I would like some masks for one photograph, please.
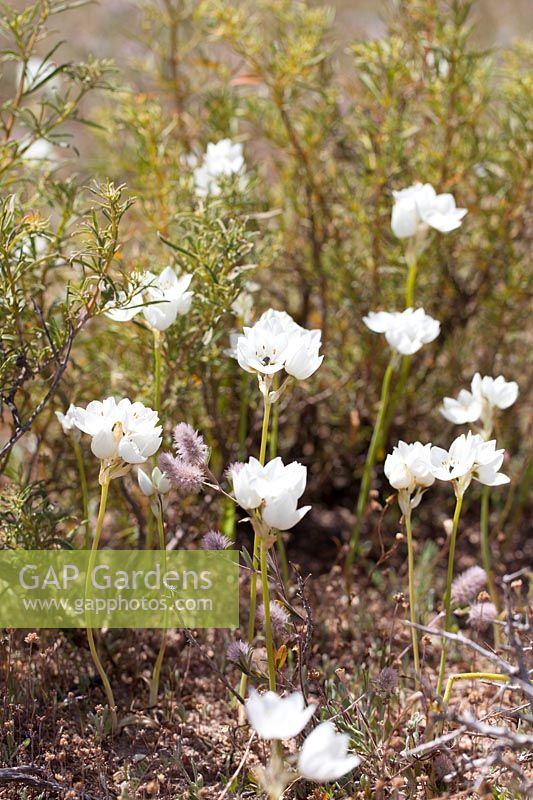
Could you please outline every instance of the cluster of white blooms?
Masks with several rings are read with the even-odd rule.
[[[486,441],[479,435],[469,431],[467,435],[462,434],[454,440],[448,450],[430,444],[422,445],[419,441],[412,444],[400,442],[387,457],[384,468],[389,482],[399,493],[399,501],[404,514],[417,505],[423,492],[434,483],[435,479],[452,482],[457,496],[462,496],[473,479],[489,486],[503,485],[509,482],[509,478],[499,471],[504,459],[504,450],[496,450],[496,440]]]
[[[284,531],[296,525],[310,509],[310,505],[298,508],[298,500],[305,491],[307,472],[306,467],[296,461],[284,466],[282,459],[278,457],[269,462],[264,466],[252,456],[246,464],[237,464],[230,468],[234,497],[241,507],[249,511],[260,510],[262,520],[269,527]]]
[[[243,170],[245,163],[242,144],[233,142],[230,138],[225,138],[216,143],[209,143],[201,164],[194,171],[194,180],[196,193],[200,197],[211,195],[215,196],[220,194],[221,190],[220,181],[223,179],[239,173]]]
[[[246,711],[249,722],[260,738],[267,740],[287,740],[295,737],[306,727],[317,707],[313,704],[305,705],[303,695],[297,691],[283,698],[271,691],[261,694],[252,690],[246,704]],[[349,735],[339,734],[332,723],[328,721],[320,724],[306,737],[298,756],[298,773],[303,778],[321,783],[336,780],[356,768],[360,763],[360,757],[348,753]]]
[[[132,402],[125,398],[117,402],[112,396],[102,401],[91,401],[86,408],[72,407],[71,418],[78,429],[91,436],[91,450],[98,459],[107,462],[124,462],[128,464],[142,464],[159,449],[162,441],[162,432],[157,413],[139,402]]]
[[[130,299],[126,300],[128,295],[124,292],[119,292],[118,301],[106,309],[106,316],[117,322],[128,322],[141,311],[148,324],[155,330],[164,331],[174,323],[178,315],[186,314],[189,310],[192,302],[193,292],[187,291],[193,275],[188,274],[178,277],[169,265],[157,276],[150,271],[133,274],[130,295]]]
[[[438,194],[431,184],[416,183],[412,186],[403,190],[393,192],[395,202],[392,209],[391,226],[394,234],[399,238],[409,238],[430,227],[443,233],[447,233],[460,227],[462,220],[467,213],[467,208],[457,208],[453,195],[448,193]]]
[[[375,333],[384,333],[388,344],[397,352],[403,355],[414,355],[423,345],[436,339],[440,331],[440,323],[425,313],[422,308],[414,309],[408,308],[401,312],[371,312],[362,319],[368,328]]]
[[[321,330],[307,330],[296,323],[289,314],[271,309],[264,313],[253,327],[244,327],[243,334],[237,337],[235,351],[239,365],[247,371],[262,376],[271,376],[283,370],[290,376],[299,380],[306,380],[319,368],[323,360],[323,356],[319,355],[321,344]]]
[[[443,416],[454,424],[472,423],[480,420],[485,432],[491,432],[495,410],[505,410],[514,404],[518,396],[518,384],[513,381],[506,381],[502,375],[495,378],[488,376],[483,377],[477,372],[472,379],[470,391],[462,389],[457,398],[445,397],[440,411]]]

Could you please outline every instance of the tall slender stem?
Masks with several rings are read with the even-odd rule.
[[[449,676],[443,698],[444,705],[448,704],[450,699],[453,686],[458,680],[491,680],[505,683],[510,681],[510,676],[497,673],[473,672],[467,673],[460,673]]]
[[[275,660],[272,633],[271,625],[270,606],[267,567],[267,549],[262,543],[260,556],[261,578],[264,614],[265,637],[267,653],[269,680],[269,690],[276,691]]]
[[[255,632],[255,621],[257,601],[257,569],[259,565],[259,554],[260,546],[259,537],[254,530],[254,538],[250,590],[248,632],[248,642],[250,645],[254,638]],[[264,398],[263,418],[259,460],[262,465],[265,463],[271,405],[267,393]],[[246,693],[248,677],[244,672],[241,677],[239,693],[244,698]]]
[[[87,627],[87,636],[90,650],[93,661],[104,686],[110,712],[112,734],[114,735],[118,728],[118,722],[114,697],[110,682],[98,655],[94,639],[93,630]],[[95,532],[92,544],[86,578],[85,591],[85,595],[87,595],[87,589],[102,531],[105,512],[106,508],[109,485],[109,478],[106,478],[101,488],[100,504]]]
[[[405,256],[408,267],[407,280],[406,279],[405,295],[406,309],[414,306],[414,292],[417,273],[417,259],[415,251],[407,251]]]
[[[154,341],[154,409],[159,415],[161,406],[161,335],[160,331],[154,329],[153,333]]]
[[[416,597],[414,571],[414,558],[412,530],[411,510],[404,517],[407,535],[408,560],[409,599],[411,628],[415,674],[418,681],[420,670],[420,663],[418,639],[418,634],[415,626],[417,621]]]
[[[462,496],[457,496],[454,514],[448,561],[447,579],[446,590],[444,598],[445,620],[444,629],[447,633],[450,629],[451,615],[451,594],[454,566],[454,558],[458,526],[463,500]],[[446,660],[447,640],[443,637],[441,648],[441,656],[437,688],[437,694],[441,694],[443,688],[446,665]]]
[[[346,561],[345,570],[348,577],[356,555],[358,548],[364,514],[366,507],[371,486],[372,472],[376,460],[383,422],[385,417],[390,391],[390,386],[396,358],[393,355],[385,372],[382,385],[379,410],[366,459],[358,497],[356,511],[356,519],[351,538],[350,547]]]
[[[78,442],[74,440],[73,446],[77,464],[80,483],[82,493],[83,511],[85,523],[84,549],[88,550],[90,547],[90,528],[89,511],[88,490],[86,472],[80,446]]]
[[[483,567],[487,576],[487,581],[489,593],[493,604],[499,611],[499,603],[495,583],[490,550],[489,533],[489,499],[490,486],[484,485],[482,489],[481,503],[480,524],[481,551]],[[499,645],[500,641],[500,631],[497,622],[493,627],[495,645]]]
[[[149,706],[153,706],[157,704],[158,690],[161,670],[165,652],[167,640],[167,627],[162,629],[162,639],[154,667],[150,688]],[[158,498],[157,526],[158,530],[159,546],[164,555],[165,568],[166,573],[166,549],[163,518],[161,499]]]

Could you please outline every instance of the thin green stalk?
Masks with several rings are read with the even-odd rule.
[[[160,331],[154,329],[153,335],[154,337],[154,409],[158,415],[160,414],[161,402],[161,335]]]
[[[370,490],[373,468],[375,463],[381,435],[381,431],[388,403],[391,381],[394,369],[395,357],[393,356],[386,369],[382,384],[379,411],[366,459],[356,507],[356,519],[351,538],[349,550],[345,566],[346,575],[349,576],[358,548],[364,514],[366,507]]]
[[[276,458],[278,452],[279,422],[280,406],[278,401],[273,405],[272,418],[272,422],[269,440],[269,456],[271,460]],[[276,546],[280,562],[282,579],[286,592],[289,584],[289,569],[284,540],[278,531],[276,538]],[[273,392],[279,388],[279,376],[275,373],[273,381]]]
[[[481,551],[483,567],[486,573],[489,593],[492,601],[497,610],[499,610],[499,603],[495,583],[490,550],[489,533],[489,497],[490,487],[484,485],[482,491],[481,502],[480,525]],[[495,645],[499,645],[500,641],[500,632],[498,624],[494,624],[493,628]]]
[[[259,562],[259,548],[260,542],[257,534],[254,530],[254,537],[251,578],[249,608],[248,633],[248,642],[250,645],[254,638],[255,632],[255,621],[257,601],[257,569]],[[267,395],[264,400],[262,431],[259,460],[261,464],[265,463],[266,452],[271,404]],[[246,694],[248,676],[243,672],[240,683],[239,694],[244,698]]]
[[[154,667],[150,688],[149,705],[154,707],[157,703],[160,675],[167,642],[167,628],[162,629],[162,639]],[[158,513],[156,514],[160,550],[164,553],[165,571],[166,573],[166,549],[164,529],[161,500],[158,498]]]
[[[467,673],[460,673],[449,676],[443,698],[443,704],[447,705],[450,699],[453,686],[459,680],[489,680],[507,683],[510,679],[510,676],[497,673],[473,672],[469,672]]]
[[[88,550],[90,547],[90,532],[89,509],[88,490],[86,472],[80,446],[78,442],[74,440],[73,446],[77,464],[82,495],[83,509],[85,524],[84,549]]]
[[[446,590],[444,598],[445,620],[444,629],[447,633],[450,629],[451,615],[451,593],[454,565],[454,558],[459,521],[463,500],[462,496],[457,496],[454,514],[448,561],[447,580]],[[438,681],[437,686],[437,694],[441,694],[443,688],[446,665],[446,660],[447,640],[443,637],[442,642],[441,656]]]
[[[113,692],[105,670],[99,658],[94,639],[92,628],[87,628],[87,637],[92,658],[103,684],[107,698],[111,722],[111,729],[113,736],[118,728],[118,722]],[[93,539],[86,578],[85,591],[86,596],[89,579],[94,563],[103,526],[103,522],[106,508],[109,485],[109,479],[107,478],[101,488],[100,504],[94,537]]]
[[[414,569],[414,555],[413,548],[412,527],[411,512],[409,509],[409,513],[405,515],[405,523],[407,535],[408,559],[409,602],[412,640],[414,663],[416,679],[418,680],[420,669],[420,663],[418,639],[418,634],[415,626],[417,622],[416,599]]]
[[[270,607],[267,566],[267,548],[261,544],[260,565],[264,615],[265,637],[267,653],[269,680],[269,688],[272,692],[276,690],[275,661],[271,624]]]
[[[406,253],[406,261],[408,265],[408,270],[405,293],[406,309],[414,306],[414,292],[417,273],[417,258],[415,252],[410,253]]]

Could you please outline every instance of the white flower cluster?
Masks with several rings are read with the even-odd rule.
[[[284,466],[282,459],[277,457],[264,466],[256,459],[251,457],[247,464],[236,464],[230,469],[235,499],[245,510],[260,510],[262,520],[269,527],[284,531],[296,525],[310,509],[310,505],[298,508],[298,500],[305,491],[307,471],[305,466],[297,462]]]
[[[509,478],[499,471],[504,459],[504,450],[496,450],[496,440],[486,441],[479,435],[469,431],[467,435],[463,434],[455,439],[448,450],[429,444],[400,442],[386,458],[384,471],[392,487],[398,490],[400,505],[404,514],[418,505],[423,492],[434,483],[435,479],[452,482],[456,495],[462,497],[473,479],[488,486],[494,486],[509,483]]]
[[[242,144],[233,142],[230,138],[225,138],[216,143],[209,143],[201,164],[194,171],[194,179],[196,194],[200,197],[205,197],[209,195],[216,196],[221,192],[221,180],[242,172],[245,164]]]
[[[164,331],[174,323],[178,315],[186,314],[191,306],[193,292],[187,291],[193,275],[187,274],[179,278],[169,265],[157,276],[150,271],[134,274],[130,294],[130,300],[126,299],[128,295],[124,292],[119,293],[118,300],[112,306],[108,306],[105,314],[111,319],[118,322],[127,322],[141,312],[149,325],[155,330]]]
[[[305,705],[303,696],[299,691],[282,698],[272,691],[260,694],[253,689],[246,703],[246,711],[249,722],[260,738],[267,740],[285,740],[294,738],[304,729],[316,710],[316,704]],[[349,736],[337,732],[332,722],[327,721],[318,725],[305,739],[298,756],[297,769],[300,777],[321,783],[337,780],[360,765],[360,758],[348,752]]]
[[[399,238],[410,238],[429,227],[443,233],[447,233],[460,227],[462,220],[467,213],[467,208],[457,208],[453,195],[448,193],[438,194],[431,184],[416,183],[412,186],[402,190],[393,192],[395,202],[392,209],[391,226],[394,234]]]
[[[440,323],[425,313],[422,308],[414,309],[408,308],[401,312],[371,312],[362,319],[368,328],[375,333],[384,333],[387,341],[391,348],[402,355],[410,356],[417,352],[423,345],[436,339],[440,331]]]
[[[307,330],[296,323],[289,314],[271,309],[264,313],[253,327],[244,327],[243,334],[238,336],[236,342],[236,357],[240,366],[246,371],[263,376],[271,376],[283,370],[290,376],[298,380],[304,380],[310,377],[321,365],[324,357],[318,354],[321,346],[321,330]]]
[[[443,416],[454,424],[472,423],[480,420],[484,430],[490,434],[493,422],[494,411],[507,409],[515,403],[518,396],[518,384],[513,381],[506,381],[502,375],[495,378],[488,376],[483,377],[477,372],[472,379],[470,391],[462,389],[459,393],[457,398],[445,397],[440,411]]]

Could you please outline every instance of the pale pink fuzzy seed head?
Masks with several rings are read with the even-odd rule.
[[[186,462],[199,466],[207,464],[209,453],[208,448],[204,441],[203,437],[188,424],[183,422],[175,426],[173,433],[174,442],[177,455]]]
[[[158,463],[159,468],[170,481],[173,487],[185,494],[193,494],[200,490],[204,477],[204,471],[199,465],[193,464],[174,457],[169,453],[164,453],[159,456]]]
[[[228,537],[217,531],[211,530],[206,533],[202,539],[202,547],[206,550],[225,550],[231,548],[233,543]]]
[[[479,602],[481,603],[476,603],[470,607],[468,618],[468,625],[475,630],[480,631],[485,630],[493,624],[497,617],[497,610],[494,604],[490,602]]]
[[[253,651],[249,644],[248,644],[242,640],[238,640],[229,644],[226,651],[226,656],[228,660],[237,663],[248,662],[251,658]]]
[[[472,566],[457,577],[452,584],[451,598],[453,603],[457,605],[465,605],[477,597],[480,592],[487,586],[487,576],[485,570],[478,566]]]
[[[272,603],[270,606],[270,620],[273,633],[278,635],[284,632],[289,622],[289,614],[279,603]],[[265,612],[264,605],[260,605],[257,610],[257,615],[258,621],[262,628],[264,628],[265,622]]]
[[[377,686],[379,692],[385,695],[388,695],[395,691],[398,685],[398,671],[392,667],[386,667],[381,670],[376,682]]]

